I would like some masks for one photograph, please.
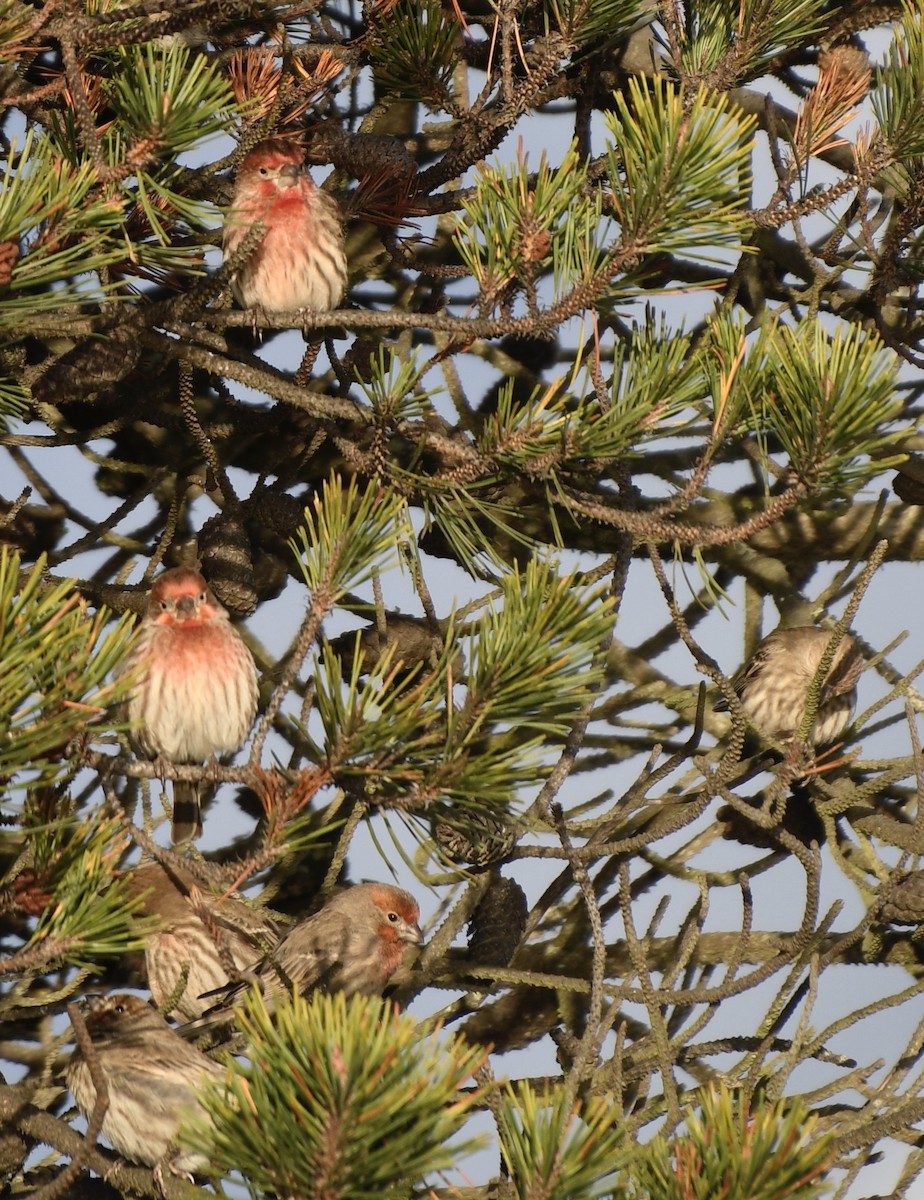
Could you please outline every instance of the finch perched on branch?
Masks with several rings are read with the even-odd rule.
[[[245,262],[236,271],[230,283],[236,302],[243,308],[260,308],[269,313],[309,309],[324,312],[338,307],[345,289],[347,276],[345,248],[338,205],[334,199],[315,185],[306,169],[301,148],[284,139],[267,139],[257,144],[241,162],[237,170],[231,206],[223,231],[223,252],[226,260],[233,255],[257,221],[264,227],[265,233]]]
[[[794,737],[804,717],[810,686],[833,635],[830,631],[812,626],[776,630],[762,640],[750,662],[734,677],[733,685],[747,714],[761,731],[773,738],[784,740]],[[830,667],[821,687],[817,709],[808,736],[809,743],[815,746],[824,745],[837,739],[852,719],[857,697],[856,686],[863,660],[853,637],[845,634],[838,644]],[[728,703],[722,698],[714,705],[717,711],[727,711]]]
[[[191,875],[174,867],[168,872],[160,863],[147,863],[132,870],[126,879],[130,892],[143,898],[142,912],[161,919],[162,926],[145,939],[145,958],[147,981],[153,1000],[161,1012],[172,1001],[171,1013],[189,1022],[209,1008],[210,1001],[199,999],[203,993],[220,989],[238,977],[229,968],[241,973],[262,959],[266,945],[275,945],[279,939],[278,926],[262,911],[233,898],[219,898],[199,887]],[[185,974],[185,984],[180,995],[176,995]]]
[[[329,992],[341,991],[347,994],[381,994],[401,963],[407,945],[418,945],[424,940],[419,926],[419,908],[413,897],[404,890],[382,883],[363,883],[336,893],[320,911],[292,927],[272,953],[257,966],[253,974],[269,1004],[290,986],[304,996],[316,988]],[[243,981],[224,990],[223,998],[188,1028],[195,1028],[229,1020],[249,984]]]
[[[221,1076],[224,1069],[179,1035],[154,1009],[133,994],[113,994],[89,999],[84,1021],[92,1043],[92,1056],[106,1086],[109,1104],[102,1123],[102,1132],[118,1153],[130,1161],[155,1168],[155,1176],[162,1185],[164,1168],[191,1179],[193,1172],[202,1171],[208,1163],[201,1155],[174,1146],[183,1109],[197,1106],[196,1090],[207,1078]],[[89,1120],[98,1098],[91,1067],[78,1044],[65,1069],[67,1084],[81,1113]]]
[[[137,744],[147,756],[178,764],[198,764],[215,755],[237,751],[247,737],[256,715],[258,692],[256,665],[247,647],[199,572],[182,566],[165,571],[155,581],[133,650],[120,666],[120,674],[140,672],[139,679],[126,704],[127,718],[139,726],[132,733]],[[202,833],[198,784],[178,781],[174,783],[173,842],[180,843]]]

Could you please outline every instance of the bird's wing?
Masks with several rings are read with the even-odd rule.
[[[773,645],[769,638],[758,647],[747,664],[741,667],[731,680],[733,688],[737,696],[741,698],[749,682],[762,672],[767,661],[773,652]],[[725,697],[719,697],[714,704],[714,711],[724,712],[730,709]]]
[[[338,910],[322,909],[320,912],[295,926],[279,945],[274,955],[261,966],[260,973],[273,972],[279,979],[279,972],[302,996],[316,988],[321,987],[342,964],[350,935],[350,924],[346,915]]]

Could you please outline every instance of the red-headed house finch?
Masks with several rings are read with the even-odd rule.
[[[200,999],[203,993],[217,991],[239,976],[228,972],[230,967],[239,973],[253,966],[263,955],[265,946],[278,943],[279,927],[264,913],[234,898],[219,898],[200,888],[190,874],[172,866],[169,872],[159,863],[147,863],[132,870],[125,879],[131,893],[142,897],[142,913],[159,917],[163,925],[145,939],[145,959],[147,982],[155,1004],[163,1013],[168,1002],[173,1001],[171,1012],[188,1022],[201,1015],[213,1002]],[[176,995],[185,970],[186,976],[182,994]]]
[[[288,983],[304,997],[314,990],[372,995],[381,994],[401,963],[406,946],[422,943],[418,904],[408,892],[387,884],[371,882],[353,886],[335,894],[320,911],[295,925],[276,947],[271,956],[263,959],[252,973],[271,1008],[273,999],[286,991]],[[188,1028],[194,1028],[228,1020],[250,983],[243,981],[226,989],[223,998]]]
[[[145,755],[177,764],[196,764],[240,748],[248,736],[256,714],[258,694],[256,663],[247,647],[199,572],[182,566],[165,571],[155,580],[134,648],[120,668],[120,674],[140,672],[140,677],[126,704],[127,719],[138,726],[132,735]],[[202,828],[197,783],[174,782],[173,843],[200,836]]]
[[[96,1062],[106,1084],[109,1104],[102,1123],[102,1133],[121,1156],[133,1162],[155,1168],[155,1178],[162,1183],[164,1166],[173,1174],[190,1176],[206,1167],[208,1161],[195,1152],[178,1149],[173,1145],[186,1109],[197,1107],[196,1089],[208,1078],[222,1075],[224,1069],[179,1035],[155,1010],[135,995],[113,994],[89,999],[85,1020]],[[66,1067],[66,1082],[81,1113],[89,1120],[98,1097],[89,1065],[78,1044]]]
[[[763,733],[778,740],[791,739],[797,731],[805,714],[809,688],[833,635],[830,631],[812,626],[776,630],[762,640],[750,662],[734,678],[733,685],[748,716]],[[845,634],[837,646],[830,669],[820,689],[818,706],[807,740],[814,746],[830,743],[840,735],[852,719],[857,697],[856,685],[862,666],[862,657],[854,639]],[[721,698],[714,707],[719,711],[727,710],[728,704]]]
[[[230,282],[235,299],[242,308],[262,308],[266,313],[287,312],[300,309],[328,311],[339,306],[347,282],[346,255],[337,202],[314,184],[306,169],[301,148],[283,139],[267,139],[257,144],[244,158],[237,169],[231,207],[223,230],[223,252],[226,259],[232,255],[257,221],[265,227],[265,234]]]

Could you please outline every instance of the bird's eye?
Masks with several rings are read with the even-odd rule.
[[[395,911],[391,911],[387,913],[387,918],[390,922],[395,923],[400,920],[399,916]]]
[[[163,600],[159,603],[161,603],[161,607],[163,611],[167,611],[170,606],[169,602],[167,600]]]
[[[206,603],[206,592],[203,590],[199,595],[198,599],[199,603]]]
[[[269,169],[265,166],[261,166],[259,169],[259,174],[265,178],[269,173]]]

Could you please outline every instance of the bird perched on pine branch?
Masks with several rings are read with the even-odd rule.
[[[805,715],[809,689],[833,636],[830,631],[813,626],[776,629],[762,640],[750,662],[734,677],[733,685],[747,715],[761,731],[771,738],[782,740],[793,738]],[[845,634],[838,644],[830,667],[820,689],[817,708],[807,739],[814,747],[835,741],[852,719],[857,699],[856,685],[862,666],[862,657],[854,639]],[[715,705],[716,711],[727,711],[728,703],[722,698]]]
[[[142,898],[141,913],[158,917],[162,925],[145,939],[146,977],[152,997],[160,1012],[190,1021],[201,1015],[212,1003],[199,997],[204,993],[222,989],[262,959],[267,945],[275,945],[279,939],[279,928],[267,914],[235,898],[219,898],[200,888],[192,876],[179,868],[166,869],[158,862],[140,865],[125,877],[129,892]]]
[[[345,249],[339,209],[335,200],[315,185],[306,169],[302,150],[290,141],[269,138],[257,144],[242,160],[237,170],[231,206],[223,231],[223,252],[226,260],[234,254],[257,221],[264,227],[264,235],[230,280],[234,298],[242,308],[259,308],[269,313],[308,309],[324,312],[338,307],[345,290],[347,274]]]
[[[137,726],[132,735],[143,754],[177,764],[199,764],[217,755],[237,751],[246,740],[256,715],[258,695],[257,673],[254,658],[199,572],[187,567],[168,569],[155,580],[133,649],[120,666],[119,675],[138,674],[138,680],[126,704],[127,719]],[[202,830],[198,783],[174,782],[173,842],[178,843],[199,836]]]
[[[313,990],[372,995],[381,994],[400,965],[406,946],[422,943],[418,904],[408,892],[388,884],[364,883],[336,892],[320,911],[295,925],[251,975],[259,985],[269,1005],[290,987],[305,997]],[[249,984],[246,980],[224,989],[222,998],[187,1028],[205,1027],[231,1019],[235,1005],[240,1002]]]
[[[162,1189],[165,1169],[188,1178],[206,1168],[208,1162],[201,1155],[174,1145],[183,1111],[198,1107],[197,1090],[207,1079],[221,1076],[224,1069],[179,1035],[151,1006],[132,994],[113,994],[89,999],[84,1020],[91,1040],[95,1065],[105,1081],[109,1104],[102,1123],[102,1132],[119,1154],[132,1162],[152,1167]],[[90,1119],[98,1096],[91,1067],[78,1044],[65,1070],[67,1084],[83,1117]]]

